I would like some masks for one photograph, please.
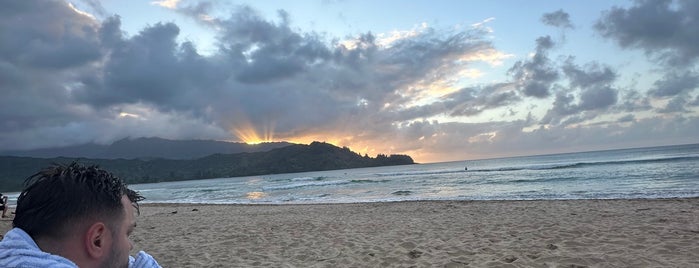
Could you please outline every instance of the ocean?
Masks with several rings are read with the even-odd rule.
[[[134,189],[141,192],[146,198],[145,202],[164,203],[264,204],[293,204],[379,202],[421,200],[516,200],[666,198],[689,197],[699,197],[699,144],[669,146],[519,157],[437,163],[285,174],[130,185]]]
[[[699,197],[699,144],[667,146],[517,157],[367,168],[199,180],[129,185],[133,189],[139,191],[146,199],[143,203],[200,203],[223,204],[296,204],[378,202],[424,200],[542,200],[565,199],[621,199]],[[10,205],[15,205],[18,193],[7,193]]]

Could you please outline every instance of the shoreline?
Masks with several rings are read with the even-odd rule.
[[[590,199],[585,199],[581,198],[577,199],[573,198],[565,199],[434,199],[412,200],[391,200],[383,201],[361,202],[342,202],[320,203],[295,203],[291,202],[287,203],[210,203],[203,202],[199,203],[173,202],[140,202],[139,206],[151,206],[155,207],[162,206],[186,206],[190,205],[194,206],[198,205],[211,206],[293,206],[316,205],[342,205],[365,204],[380,204],[426,202],[517,202],[566,201],[570,202],[579,201],[660,201],[683,200],[690,200],[695,199],[699,200],[699,196],[692,196],[688,197],[660,197],[638,198],[612,198]]]
[[[137,227],[132,237],[135,250],[144,250],[152,255],[165,267],[250,267],[260,266],[283,267],[474,267],[686,267],[699,266],[699,198],[645,199],[527,200],[400,201],[394,202],[326,204],[203,204],[141,203]],[[3,234],[10,228],[8,217],[0,220],[0,230]]]

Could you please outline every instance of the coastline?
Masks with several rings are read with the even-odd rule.
[[[411,201],[376,203],[274,205],[159,204],[141,204],[137,227],[132,237],[135,250],[144,250],[154,256],[163,267],[250,267],[260,266],[283,267],[475,267],[686,267],[699,266],[699,198],[679,198],[673,199],[487,201]],[[0,232],[5,233],[12,223],[5,217],[0,223]]]

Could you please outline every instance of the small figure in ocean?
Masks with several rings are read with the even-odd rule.
[[[468,168],[469,167],[465,167],[464,171],[465,169],[467,172]]]

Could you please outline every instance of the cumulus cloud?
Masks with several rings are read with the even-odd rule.
[[[569,82],[569,86],[565,90],[561,90],[557,93],[553,106],[542,119],[542,123],[547,124],[557,124],[561,123],[565,125],[578,123],[595,118],[598,114],[598,110],[605,110],[617,104],[619,92],[612,86],[617,77],[616,73],[610,67],[594,62],[581,66],[576,65],[573,57],[568,57],[561,68],[566,77]]]
[[[647,111],[653,108],[650,103],[650,99],[642,94],[637,90],[620,90],[619,94],[620,98],[619,97],[620,102],[618,106],[618,111],[627,112],[632,112]]]
[[[685,105],[688,103],[686,99],[682,96],[676,96],[670,100],[665,106],[665,107],[658,109],[659,114],[660,113],[674,113],[687,112],[687,109],[685,109]]]
[[[155,136],[174,139],[215,139],[236,140],[256,131],[279,140],[303,141],[320,140],[351,146],[353,150],[370,153],[408,153],[419,159],[452,160],[456,157],[496,156],[498,152],[541,153],[541,143],[551,148],[643,140],[644,135],[663,133],[657,129],[644,132],[643,127],[672,127],[669,138],[684,137],[696,129],[696,117],[681,117],[699,103],[696,91],[698,78],[695,70],[674,70],[654,84],[648,93],[639,89],[618,87],[619,74],[610,66],[596,62],[578,64],[573,57],[556,58],[553,52],[558,45],[548,36],[536,38],[534,54],[514,63],[507,73],[509,80],[475,84],[464,74],[480,66],[495,66],[512,56],[493,46],[490,29],[481,25],[472,28],[440,29],[426,25],[392,33],[362,33],[355,36],[329,40],[324,33],[303,32],[292,25],[292,15],[281,10],[274,19],[264,18],[249,6],[236,6],[223,16],[213,17],[214,2],[158,1],[153,3],[197,20],[216,34],[214,49],[202,54],[194,43],[181,40],[181,26],[171,22],[152,23],[131,36],[124,33],[119,16],[95,18],[77,10],[65,2],[57,1],[11,1],[0,8],[0,32],[14,37],[0,39],[0,149],[21,149],[95,142],[106,143],[126,137]],[[560,10],[541,17],[545,24],[561,28],[572,28],[568,14]],[[551,105],[536,108],[547,114],[534,114],[521,104],[532,99],[539,105]],[[664,45],[660,50],[686,53],[676,42]],[[665,113],[657,118],[630,114],[641,111]],[[98,1],[84,0],[94,13],[101,8]],[[626,47],[652,48],[639,41]],[[619,36],[615,33],[604,35],[613,39]],[[616,25],[602,17],[607,26]],[[482,118],[499,117],[491,122]],[[650,4],[639,2],[634,8]]]
[[[121,19],[116,16],[99,21],[80,14],[63,2],[21,1],[3,8],[1,30],[18,34],[16,39],[2,39],[0,66],[4,93],[20,87],[24,90],[4,99],[0,115],[3,119],[4,145],[12,147],[12,139],[31,131],[47,131],[46,122],[58,129],[84,128],[76,140],[108,142],[104,135],[89,127],[111,125],[97,122],[123,122],[122,131],[112,132],[128,136],[144,135],[136,126],[125,121],[158,122],[184,118],[196,125],[200,138],[220,138],[223,132],[234,133],[239,126],[268,126],[281,138],[332,132],[339,127],[370,130],[376,132],[397,131],[383,126],[399,127],[394,123],[432,116],[434,111],[408,112],[419,99],[432,94],[434,84],[447,84],[470,63],[494,59],[490,55],[504,55],[483,38],[485,33],[477,30],[449,32],[427,27],[392,41],[389,46],[380,45],[375,34],[365,33],[351,40],[352,46],[325,40],[321,34],[300,32],[291,28],[289,15],[280,10],[278,22],[265,20],[248,7],[238,7],[228,17],[210,20],[217,30],[218,50],[210,55],[201,55],[193,43],[177,41],[181,31],[175,23],[159,23],[148,26],[133,36],[127,36],[121,29]],[[458,114],[470,114],[502,105],[515,98],[511,93],[492,94],[482,91],[469,103],[486,102],[465,110],[466,100],[446,96],[446,111]],[[30,26],[22,23],[20,18],[36,18],[37,23]],[[197,10],[191,9],[192,14],[205,14],[206,5]],[[53,131],[58,139],[71,131]],[[162,5],[175,2],[157,2]]]
[[[516,62],[513,67],[510,68],[508,72],[514,79],[518,87],[525,95],[540,98],[544,98],[550,96],[551,87],[559,78],[559,74],[554,63],[548,58],[548,51],[554,47],[554,43],[550,36],[539,37],[536,41],[536,52],[530,59]]]
[[[627,8],[615,7],[605,12],[597,21],[595,25],[596,31],[606,38],[613,40],[621,47],[627,49],[639,49],[652,59],[665,66],[665,73],[662,78],[654,82],[647,93],[649,98],[659,100],[666,100],[664,107],[654,109],[660,113],[684,113],[689,112],[688,107],[693,106],[692,96],[699,86],[699,75],[694,71],[699,55],[699,48],[696,44],[699,33],[699,4],[695,1],[635,1],[633,5]]]
[[[570,21],[570,15],[562,10],[557,11],[543,14],[541,18],[542,23],[550,26],[562,28],[564,29],[567,28],[571,29],[575,27],[573,25]]]
[[[649,92],[652,97],[671,97],[680,94],[684,94],[695,90],[699,88],[699,74],[687,71],[679,73],[670,70],[662,79],[655,82],[653,88]]]
[[[627,8],[615,7],[605,12],[595,25],[595,29],[604,37],[614,40],[619,45],[624,48],[641,49],[647,54],[665,63],[669,66],[678,65],[693,65],[699,57],[699,49],[697,37],[699,33],[699,2],[693,1],[635,1],[633,6]]]

